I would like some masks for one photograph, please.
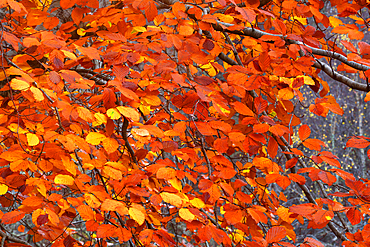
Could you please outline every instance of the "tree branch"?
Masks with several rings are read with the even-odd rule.
[[[240,35],[244,36],[248,36],[252,37],[256,39],[260,38],[264,35],[279,37],[288,41],[292,44],[302,45],[310,49],[312,54],[322,56],[328,57],[336,59],[349,66],[353,68],[362,71],[367,71],[370,67],[357,62],[352,61],[348,61],[346,57],[338,53],[330,51],[312,47],[301,42],[295,40],[287,39],[282,35],[269,33],[253,28],[246,27],[241,30],[228,30],[227,28],[223,28],[223,26],[228,27],[234,26],[235,25],[218,21],[219,25],[213,25],[214,29],[218,31],[231,33]],[[317,59],[313,66],[321,70],[333,79],[346,85],[349,87],[357,90],[366,92],[370,91],[366,84],[359,83],[351,79],[332,70],[329,65],[322,63]]]

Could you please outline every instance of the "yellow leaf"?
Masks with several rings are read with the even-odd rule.
[[[18,124],[14,123],[10,124],[9,123],[8,129],[13,132],[15,133],[24,134],[28,132],[29,131],[25,130],[18,126]]]
[[[40,101],[44,100],[44,96],[42,92],[42,91],[37,88],[32,86],[30,89],[30,90],[33,94],[34,97],[36,101]]]
[[[77,60],[77,57],[71,52],[65,50],[61,50],[65,56],[69,58],[74,61]]]
[[[180,180],[175,177],[175,178],[170,179],[168,180],[173,187],[179,191],[183,190],[182,189],[182,185]]]
[[[138,112],[134,109],[130,107],[120,106],[118,106],[117,109],[122,115],[129,119],[130,119],[135,122],[140,120],[140,116]]]
[[[96,120],[93,123],[93,125],[94,127],[99,125],[107,123],[107,118],[104,114],[100,113],[95,113],[94,116]]]
[[[86,142],[93,145],[99,145],[101,141],[104,141],[107,137],[105,135],[95,132],[90,132],[86,137]]]
[[[86,34],[86,30],[82,28],[80,28],[77,30],[77,34],[81,36],[84,36]]]
[[[22,90],[22,91],[26,90],[30,87],[29,83],[23,80],[17,79],[12,79],[12,81],[10,83],[11,88],[15,90]]]
[[[133,220],[134,220],[140,225],[142,225],[144,223],[145,219],[145,214],[140,210],[134,207],[131,207],[129,210],[129,214]]]
[[[182,205],[182,201],[181,197],[175,194],[167,192],[163,192],[160,194],[164,202],[171,204],[177,207],[181,207]]]
[[[146,28],[142,26],[135,26],[137,27],[133,27],[133,29],[131,33],[134,34],[132,33],[141,32],[146,32]]]
[[[195,215],[191,213],[189,209],[185,208],[181,208],[179,211],[179,216],[183,219],[189,222],[193,221],[195,217]]]
[[[28,133],[26,134],[27,138],[27,141],[29,146],[35,146],[39,144],[39,138],[37,137],[38,136],[32,133]]]
[[[66,175],[58,174],[54,179],[55,184],[69,185],[73,185],[74,184],[74,180],[72,176],[68,175]]]
[[[201,209],[199,208],[203,208],[205,207],[205,203],[200,199],[199,198],[195,198],[191,200],[190,199],[190,203],[195,207]]]
[[[2,195],[6,194],[8,190],[8,186],[4,184],[0,184],[0,195]]]
[[[330,16],[329,19],[330,23],[332,26],[334,28],[340,25],[344,25],[342,21],[337,18],[333,16]]]
[[[116,120],[120,118],[121,116],[121,115],[117,109],[115,108],[112,108],[108,109],[106,113],[107,113],[107,116],[113,120]]]
[[[311,77],[307,76],[297,76],[297,78],[303,78],[304,80],[304,84],[309,85],[315,85],[315,83]]]

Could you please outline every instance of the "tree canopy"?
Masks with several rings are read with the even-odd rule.
[[[298,109],[303,108],[326,121],[328,114],[345,115],[335,93],[329,92],[333,84],[343,84],[349,89],[367,93],[360,101],[370,101],[370,45],[366,42],[370,25],[368,2],[363,0],[308,0],[120,0],[116,1],[80,0],[0,0],[1,67],[0,72],[0,204],[0,246],[231,246],[266,247],[270,246],[301,247],[341,246],[370,246],[370,181],[352,173],[322,140],[313,137],[308,114],[300,114]],[[347,149],[358,148],[365,152],[370,143],[370,137],[348,134]],[[308,104],[305,93],[310,91],[315,95]]]

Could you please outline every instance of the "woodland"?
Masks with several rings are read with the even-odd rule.
[[[51,0],[0,0],[0,246],[70,247],[75,246],[133,246],[310,247],[336,246],[355,247],[370,247],[370,149],[370,139],[367,128],[370,115],[367,105],[370,100],[370,35],[370,1],[363,0]]]

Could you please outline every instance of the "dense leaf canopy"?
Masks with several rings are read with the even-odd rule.
[[[325,246],[370,246],[370,225],[366,225],[370,212],[370,189],[368,180],[354,176],[327,147],[326,143],[314,137],[306,115],[297,114],[298,108],[305,107],[313,114],[325,119],[328,114],[345,114],[330,90],[330,83],[342,84],[349,88],[364,92],[369,92],[370,45],[364,41],[370,24],[368,1],[327,0],[283,0],[120,0],[116,1],[80,0],[0,0],[1,71],[0,150],[0,226],[1,246],[174,246],[247,246],[251,247],[284,246],[318,247]],[[354,136],[347,141],[347,148],[367,148],[370,144],[370,137]],[[315,98],[306,106],[304,94],[307,90],[314,92]],[[369,95],[361,101],[370,101]]]

